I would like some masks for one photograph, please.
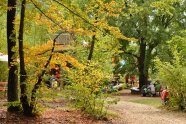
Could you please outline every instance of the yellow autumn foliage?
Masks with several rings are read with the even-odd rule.
[[[78,35],[87,36],[91,36],[95,35],[95,31],[97,33],[101,32],[105,33],[104,30],[109,30],[109,35],[113,35],[111,37],[124,39],[130,41],[136,41],[136,39],[132,38],[128,38],[125,36],[120,32],[118,27],[111,26],[108,22],[108,17],[112,17],[117,18],[122,12],[125,6],[124,7],[124,2],[112,0],[108,2],[103,2],[105,1],[100,0],[85,2],[85,1],[80,5],[79,1],[70,1],[72,2],[65,1],[61,2],[64,6],[60,5],[53,1],[45,1],[43,7],[43,3],[39,1],[34,1],[34,3],[44,12],[47,17],[40,13],[40,14],[36,13],[35,16],[32,14],[33,21],[40,25],[46,25],[48,28],[48,32],[50,33],[54,33],[57,31],[64,31],[73,33]],[[83,10],[80,6],[84,6]],[[66,6],[67,8],[63,7]],[[73,11],[74,13],[70,12]],[[35,11],[37,10],[36,8]]]
[[[34,74],[39,74],[40,72],[44,67],[44,65],[47,61],[51,53],[52,45],[53,47],[53,43],[54,42],[50,41],[48,43],[41,45],[39,45],[29,48],[25,51],[26,55],[25,63],[30,66],[36,69],[35,71],[36,73]],[[66,66],[67,64],[67,62],[72,64],[75,67],[80,67],[82,66],[76,59],[71,56],[66,54],[58,53],[53,52],[53,55],[52,59],[50,63],[50,67],[54,67],[55,64],[59,64],[67,71],[70,69]],[[66,47],[64,46],[59,47],[62,49]]]

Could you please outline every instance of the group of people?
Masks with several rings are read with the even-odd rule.
[[[59,64],[55,64],[55,67],[51,69],[49,73],[50,77],[49,78],[47,82],[46,80],[47,87],[50,88],[56,88],[60,86],[60,65]]]
[[[134,85],[136,81],[136,76],[134,75],[130,75],[128,72],[125,76],[125,81],[127,85],[131,84],[131,86],[135,86]]]
[[[162,104],[167,104],[169,99],[168,97],[169,95],[167,88],[168,87],[163,87],[163,86],[156,82],[157,83],[153,83],[152,81],[149,81],[149,84],[146,86],[142,87],[142,95],[145,96],[147,95],[154,96],[156,95],[156,92],[159,92],[160,98],[161,96]]]

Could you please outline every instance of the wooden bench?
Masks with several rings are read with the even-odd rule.
[[[8,82],[0,82],[0,91],[6,91],[7,89]]]

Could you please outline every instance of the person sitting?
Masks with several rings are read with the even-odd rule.
[[[157,92],[159,97],[160,95],[162,91],[161,92],[162,86],[158,80],[157,80],[154,85],[155,87],[156,94]]]
[[[149,88],[152,95],[155,96],[156,95],[155,88],[154,84],[151,82],[149,86],[146,88]]]

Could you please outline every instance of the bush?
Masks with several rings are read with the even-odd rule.
[[[168,87],[169,95],[169,106],[173,107],[177,107],[181,110],[185,109],[186,105],[186,68],[184,67],[174,67],[173,65],[167,64],[165,64],[160,66],[159,71],[160,78],[163,83],[164,84]]]
[[[158,69],[159,72],[158,77],[162,82],[162,83],[168,87],[169,95],[169,102],[168,106],[180,109],[180,110],[184,110],[186,107],[186,62],[186,58],[185,53],[186,47],[185,40],[181,40],[177,37],[175,37],[174,36],[173,41],[170,42],[170,46],[169,47],[172,52],[172,57],[171,61],[167,62],[163,62],[158,59],[156,61]]]
[[[71,85],[65,87],[65,91],[66,97],[67,98],[72,101],[72,105],[73,105],[77,108],[82,110],[84,112],[89,115],[98,118],[96,119],[100,119],[106,116],[107,112],[106,107],[106,103],[108,106],[108,100],[106,99],[108,95],[104,93],[103,92],[105,80],[105,76],[106,77],[99,68],[99,66],[95,64],[91,65],[89,65],[82,68],[78,69],[73,72],[72,72],[68,75],[70,76],[72,81]]]

